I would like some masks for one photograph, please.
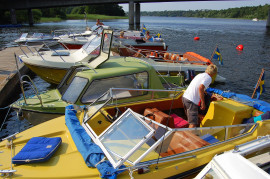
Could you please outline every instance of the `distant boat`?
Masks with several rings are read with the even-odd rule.
[[[260,21],[256,18],[253,18],[252,21]]]

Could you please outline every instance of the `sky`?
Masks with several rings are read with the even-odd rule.
[[[238,0],[233,0],[229,1],[195,1],[171,2],[167,2],[147,3],[141,3],[141,11],[154,11],[175,10],[196,10],[207,9],[216,10],[232,8],[238,7],[249,6],[257,6],[261,5],[270,4],[270,0],[244,0],[242,1]],[[124,11],[128,12],[128,4],[120,4],[120,6],[122,6]]]

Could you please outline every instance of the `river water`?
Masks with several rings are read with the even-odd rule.
[[[265,82],[266,92],[261,95],[261,99],[270,102],[269,83],[270,75],[268,75],[270,71],[270,29],[266,29],[266,21],[259,21],[255,22],[250,20],[234,19],[198,18],[170,17],[141,17],[141,24],[145,24],[146,28],[150,31],[150,35],[161,33],[168,46],[168,50],[179,52],[193,51],[205,57],[210,58],[217,45],[223,58],[223,67],[214,59],[214,63],[218,66],[219,74],[227,79],[226,84],[218,84],[214,87],[224,90],[229,90],[233,92],[244,94],[251,96],[260,74],[263,67],[265,70]],[[56,23],[45,23],[37,24],[33,27],[9,28],[0,29],[0,48],[13,46],[17,46],[13,41],[20,36],[21,33],[27,32],[31,33],[36,32],[49,33],[53,30],[62,29],[76,29],[82,31],[85,29],[86,24],[84,20],[68,20]],[[25,129],[32,126],[25,120],[19,121],[14,111],[7,116],[7,121],[0,132],[0,138]],[[116,29],[128,29],[128,19],[118,20],[105,21],[104,24]],[[38,87],[39,91],[45,90],[56,87],[45,82],[37,76],[34,75],[33,78]],[[244,47],[244,51],[237,51],[235,47],[241,43]],[[15,97],[11,102],[18,99],[22,94],[19,90]],[[87,26],[92,26],[96,23],[93,21],[88,21]],[[194,41],[195,36],[201,37],[199,41]]]

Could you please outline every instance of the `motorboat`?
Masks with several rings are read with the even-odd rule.
[[[166,51],[168,48],[168,46],[162,38],[154,38],[154,37],[150,40],[145,41],[144,39],[144,35],[139,31],[122,30],[122,31],[118,30],[114,30],[115,34],[114,35],[114,41],[123,45],[127,47],[139,48],[140,49],[161,50]],[[69,49],[78,49],[82,47],[89,39],[89,36],[76,35],[78,36],[74,36],[70,37],[70,36],[57,37],[58,41],[64,48]],[[108,29],[111,27],[107,26],[95,26],[91,29],[95,29],[90,32],[95,32],[95,34],[100,34],[102,31],[102,29]],[[124,38],[120,38],[119,33],[120,35],[120,31],[125,33]]]
[[[88,63],[92,59],[99,55],[99,49],[101,41],[101,37],[97,35],[92,35],[90,40],[79,50],[57,50],[49,48],[49,50],[45,51],[41,51],[34,49],[27,48],[31,52],[27,53],[23,50],[24,55],[20,55],[19,58],[28,68],[39,76],[47,82],[54,84],[59,84],[62,79],[71,66],[75,65],[79,63]]]
[[[52,89],[45,92],[39,93],[33,82],[31,86],[34,91],[29,96],[25,96],[23,91],[23,95],[19,100],[12,104],[12,107],[18,111],[23,111],[26,118],[33,124],[37,124],[42,121],[46,121],[48,119],[40,120],[41,117],[35,118],[41,113],[46,114],[50,114],[48,118],[52,119],[51,115],[55,116],[63,115],[65,111],[65,107],[69,104],[86,105],[92,103],[94,99],[112,87],[120,87],[144,89],[173,89],[182,87],[184,83],[184,78],[181,74],[173,76],[160,74],[154,69],[152,65],[145,61],[138,58],[128,57],[110,56],[110,42],[106,43],[102,40],[100,55],[86,63],[79,63],[69,68],[69,69],[56,89]],[[23,76],[21,80],[25,88],[32,80],[28,80],[27,76]],[[111,30],[106,30],[104,34],[109,37]],[[59,72],[54,75],[59,75]]]
[[[209,59],[202,56],[194,52],[187,52],[183,53],[166,51],[153,50],[145,49],[141,49],[130,47],[128,48],[122,45],[118,45],[117,51],[120,56],[131,56],[143,59],[152,65],[159,72],[164,75],[168,74],[172,76],[180,73],[184,76],[187,81],[191,81],[196,74],[202,73],[206,70],[207,66],[214,63]],[[218,74],[213,81],[223,83],[227,82],[225,78]]]
[[[213,178],[219,178],[223,179],[228,178],[242,178],[251,179],[255,178],[266,179],[270,178],[270,156],[269,152],[270,142],[270,135],[261,136],[257,139],[234,147],[234,149],[219,155],[216,155],[194,179]]]
[[[201,113],[200,127],[192,128],[186,128],[187,124],[182,102],[183,91],[167,90],[122,89],[111,89],[104,93],[87,107],[80,107],[72,105],[67,106],[65,115],[51,120],[6,138],[0,143],[1,159],[0,171],[3,175],[15,178],[112,178],[167,178],[171,177],[178,178],[185,177],[198,171],[216,155],[232,149],[236,146],[249,142],[261,136],[270,135],[270,119],[252,121],[249,119],[266,114],[270,108],[270,104],[260,100],[252,99],[244,95],[209,89],[208,92],[212,92],[212,99],[206,114]],[[51,157],[44,162],[30,154],[36,151],[41,151],[40,146],[34,145],[39,142],[56,138],[60,138],[62,142]],[[35,146],[26,155],[19,158],[21,149],[23,151],[33,138],[39,139],[34,143],[30,143]],[[139,97],[145,93],[153,95],[158,93],[163,94],[165,98],[152,99]],[[136,101],[118,104],[118,99],[126,99],[130,96],[138,96]],[[44,142],[43,147],[54,149],[50,143]]]
[[[69,31],[65,33],[54,38],[56,41],[66,49],[79,49],[85,44],[92,40],[92,35],[97,36],[95,35],[99,35],[102,33],[103,29],[110,29],[110,27],[109,26],[101,25],[94,25],[91,29],[88,27],[85,29],[87,30],[81,33],[74,33]],[[62,32],[65,30],[57,30],[56,33]]]
[[[21,37],[17,39],[13,42],[16,42],[18,44],[37,45],[41,45],[45,42],[50,42],[54,41],[54,36],[50,34],[38,33],[33,33],[32,35],[28,33],[24,33],[20,36]],[[56,44],[58,43],[53,43]]]

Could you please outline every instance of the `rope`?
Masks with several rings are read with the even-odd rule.
[[[6,120],[8,115],[11,108],[11,105],[7,113],[3,122],[1,126],[0,131],[2,131],[3,126]]]
[[[104,156],[95,166],[96,169],[97,167],[100,163],[101,163],[105,161],[106,157]]]
[[[134,179],[133,174],[134,171],[136,171],[131,169],[133,168],[129,168],[129,175],[131,179]]]

